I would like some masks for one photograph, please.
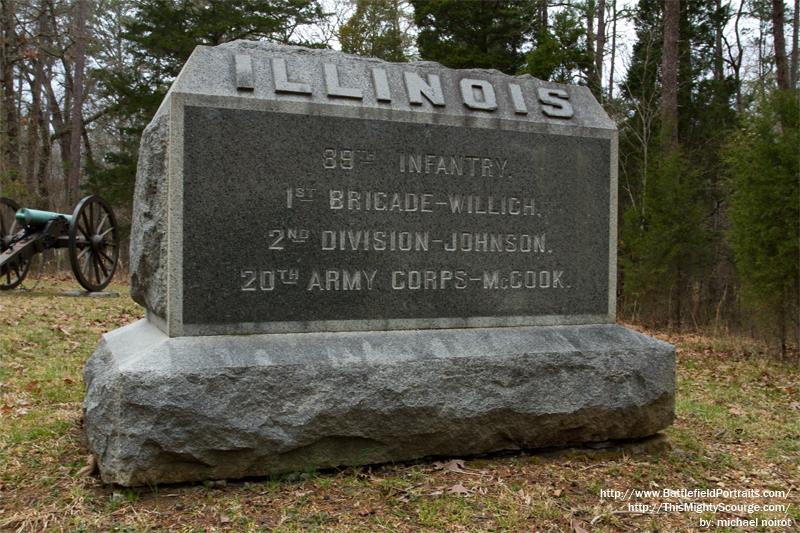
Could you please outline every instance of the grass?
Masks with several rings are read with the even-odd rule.
[[[677,420],[660,441],[623,447],[620,451],[569,450],[556,453],[525,453],[465,459],[463,470],[432,461],[298,473],[277,478],[126,489],[104,485],[86,470],[89,458],[81,428],[82,369],[102,333],[141,318],[142,310],[128,298],[126,285],[112,285],[120,298],[98,299],[66,297],[61,291],[74,288],[74,280],[40,280],[34,290],[0,293],[0,530],[23,531],[315,531],[637,531],[738,530],[714,525],[716,519],[781,518],[800,523],[800,370],[770,358],[766,347],[748,340],[692,334],[678,335],[646,332],[676,345],[678,352]],[[693,502],[787,504],[787,512],[634,514],[625,503],[601,496],[601,490],[709,488],[787,490],[787,498],[694,498]],[[677,498],[631,498],[636,503],[678,502]],[[783,531],[796,527],[756,527],[746,530]],[[713,521],[711,528],[699,527],[700,518]]]

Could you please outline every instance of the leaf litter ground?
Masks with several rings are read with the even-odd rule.
[[[677,421],[658,439],[605,449],[584,449],[506,454],[477,458],[448,458],[412,463],[302,472],[275,478],[163,486],[129,489],[103,485],[94,474],[82,431],[83,367],[102,333],[140,319],[144,311],[129,299],[125,284],[111,285],[120,298],[67,298],[62,291],[74,288],[72,280],[42,278],[32,290],[0,293],[0,531],[139,531],[156,530],[189,531],[567,531],[785,531],[797,526],[722,527],[715,520],[789,520],[800,524],[800,371],[795,364],[776,362],[764,345],[738,337],[644,332],[676,345],[678,353]],[[766,498],[667,497],[636,494],[632,490],[705,489],[715,488],[783,491],[786,495]],[[725,512],[666,511],[652,508],[665,502],[704,502],[730,505]],[[755,511],[739,504],[783,504],[785,511]],[[611,491],[630,494],[628,502],[613,498]],[[711,528],[700,527],[700,519],[711,521]]]

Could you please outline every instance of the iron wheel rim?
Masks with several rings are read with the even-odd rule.
[[[8,248],[7,244],[17,231],[22,229],[15,218],[16,212],[20,207],[16,202],[8,198],[0,197],[0,253],[2,253]],[[20,285],[26,277],[29,271],[31,262],[27,259],[19,258],[11,264],[6,265],[0,269],[0,290],[8,290],[13,289]]]
[[[82,199],[75,208],[69,230],[69,255],[73,273],[78,281],[88,292],[101,292],[112,280],[117,266],[119,255],[119,240],[117,223],[113,212],[109,204],[98,196],[92,195]]]

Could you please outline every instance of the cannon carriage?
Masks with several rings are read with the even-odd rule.
[[[82,287],[91,292],[102,291],[110,282],[116,269],[119,257],[119,239],[117,222],[111,207],[101,197],[92,195],[84,198],[78,203],[72,214],[66,214],[22,208],[11,199],[0,197],[0,290],[12,289],[20,285],[28,274],[34,256],[48,249],[67,248],[73,273]]]

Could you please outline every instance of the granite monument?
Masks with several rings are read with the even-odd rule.
[[[105,481],[128,485],[253,476],[307,469],[575,444],[650,436],[671,423],[674,409],[674,349],[670,346],[615,324],[617,128],[585,87],[567,86],[485,70],[451,70],[434,63],[395,64],[328,51],[239,41],[195,50],[141,139],[131,242],[131,294],[146,310],[148,318],[105,335],[86,367],[85,421],[89,444]]]

